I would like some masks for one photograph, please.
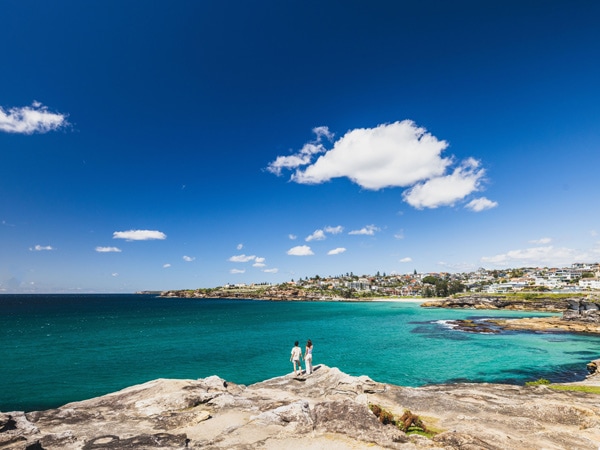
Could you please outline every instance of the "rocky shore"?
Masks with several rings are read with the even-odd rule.
[[[335,368],[319,365],[312,375],[296,377],[290,374],[247,386],[237,385],[215,376],[196,380],[159,379],[97,398],[69,404],[54,410],[26,413],[18,412],[0,413],[0,448],[9,450],[176,449],[329,449],[388,449],[423,450],[564,449],[597,450],[600,443],[600,404],[596,393],[557,391],[545,386],[521,386],[486,384],[456,384],[409,388],[379,383],[365,376],[352,377]],[[414,425],[418,423],[428,435],[408,434],[401,430],[407,420]],[[587,384],[600,385],[600,376],[596,375],[587,380]]]
[[[487,310],[496,309],[551,312],[561,312],[563,316],[539,317],[512,319],[487,319],[479,321],[465,320],[456,320],[451,323],[458,329],[468,332],[497,333],[503,330],[514,330],[538,332],[561,332],[595,334],[600,335],[600,300],[593,298],[571,298],[557,299],[553,298],[529,300],[512,300],[499,296],[469,296],[465,297],[429,301],[422,303],[421,307],[462,308],[467,308]]]

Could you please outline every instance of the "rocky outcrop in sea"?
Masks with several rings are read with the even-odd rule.
[[[481,450],[520,449],[564,449],[597,450],[600,440],[600,405],[596,394],[556,391],[544,386],[521,386],[465,383],[410,388],[380,383],[365,376],[355,377],[321,364],[312,375],[296,377],[290,374],[247,386],[234,384],[216,376],[195,380],[158,379],[97,398],[68,404],[57,409],[29,413],[17,412],[0,413],[0,448],[10,450],[182,449],[329,449]],[[428,435],[408,434],[402,429],[416,428],[427,431]]]

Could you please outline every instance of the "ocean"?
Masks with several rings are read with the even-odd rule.
[[[158,378],[200,378],[216,375],[237,384],[250,384],[292,372],[289,354],[296,339],[303,347],[309,337],[314,343],[314,363],[335,367],[352,375],[367,375],[376,381],[408,386],[469,381],[519,384],[544,377],[554,382],[578,381],[586,377],[586,363],[599,357],[600,338],[585,335],[520,332],[505,332],[498,334],[475,334],[458,331],[448,326],[447,320],[468,318],[542,316],[551,314],[501,311],[457,310],[421,308],[418,302],[274,302],[250,300],[186,299],[161,298],[154,295],[121,294],[59,295],[0,295],[0,331],[1,341],[0,378],[3,384],[0,394],[0,412],[53,409],[68,402],[87,399]]]

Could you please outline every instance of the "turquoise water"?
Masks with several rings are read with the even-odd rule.
[[[367,375],[378,381],[409,386],[458,381],[522,383],[543,377],[555,381],[574,381],[584,378],[586,363],[598,357],[600,338],[580,335],[531,333],[471,334],[450,329],[443,320],[463,318],[532,316],[541,314],[492,311],[425,309],[417,303],[270,302],[246,300],[214,300],[164,299],[149,295],[4,295],[0,296],[0,333],[1,341],[0,378],[4,385],[0,392],[0,411],[46,409],[108,393],[156,378],[198,378],[215,375],[236,383],[249,384],[292,371],[289,354],[295,339],[303,345],[308,337],[314,342],[314,364],[322,363],[353,375]]]

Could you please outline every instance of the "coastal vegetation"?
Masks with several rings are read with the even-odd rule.
[[[377,404],[368,403],[369,408],[382,424],[387,425],[393,425],[408,435],[413,434],[418,434],[426,437],[431,438],[438,432],[427,428],[423,421],[419,416],[414,414],[409,410],[405,410],[403,414],[399,417],[395,415],[390,411]]]
[[[600,386],[578,385],[549,385],[548,387],[554,390],[562,391],[581,392],[595,394],[600,394]]]
[[[542,385],[546,386],[551,389],[559,391],[584,392],[582,393],[600,394],[600,386],[594,385],[565,384],[552,384],[549,380],[542,378],[534,381],[526,382],[525,385],[528,386],[538,386]]]

